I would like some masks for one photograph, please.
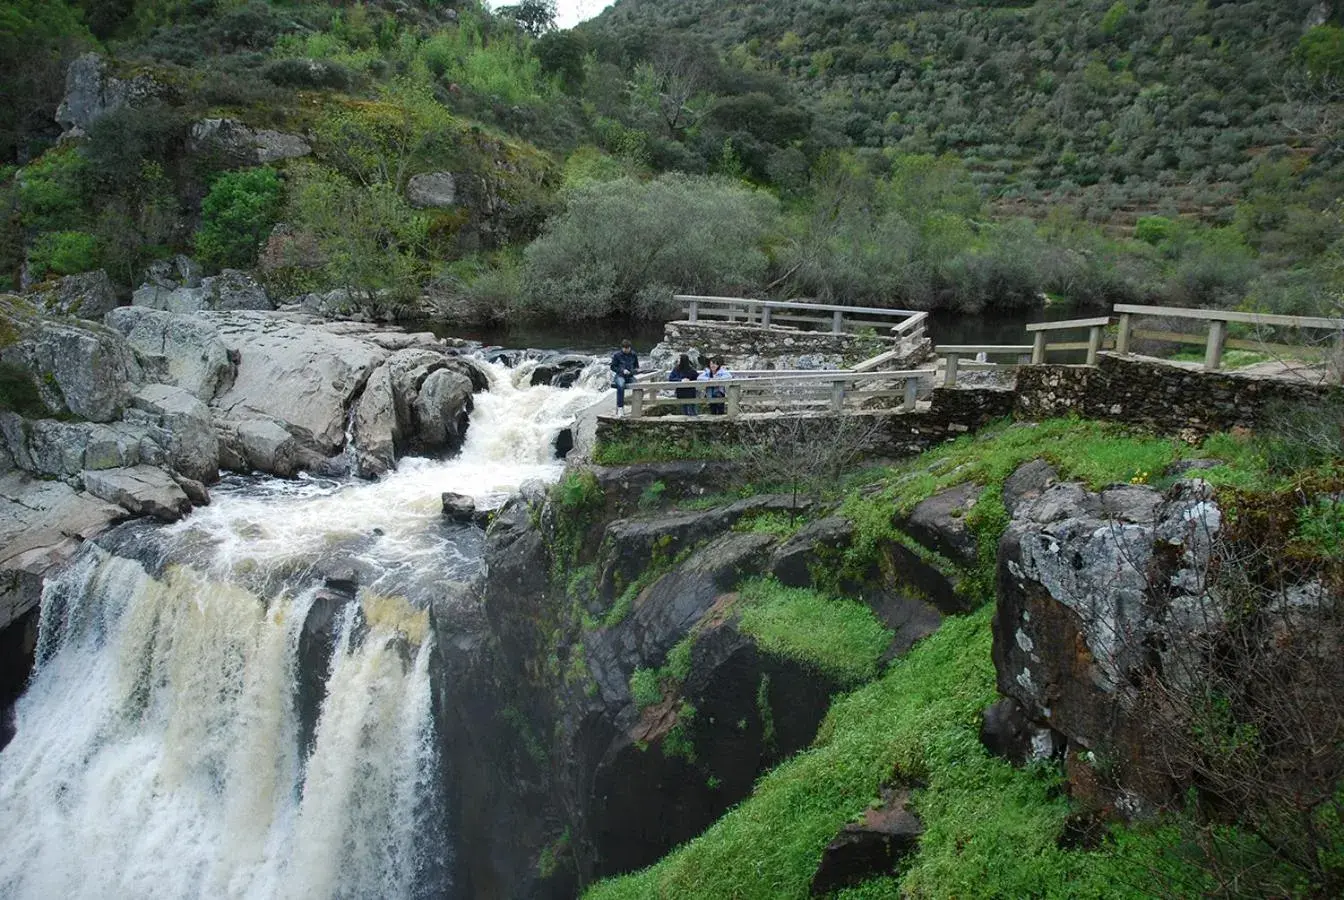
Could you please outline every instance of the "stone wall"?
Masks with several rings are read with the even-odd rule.
[[[1024,418],[1040,419],[1074,413],[1087,418],[1116,420],[1166,433],[1205,434],[1238,426],[1252,428],[1263,425],[1267,417],[1286,404],[1344,402],[1344,387],[1312,384],[1282,378],[1226,372],[1205,372],[1196,364],[1173,363],[1140,356],[1101,355],[1097,368],[1055,365],[1023,366],[1018,371],[1016,412]]]
[[[694,351],[702,355],[722,356],[730,368],[819,368],[846,367],[897,347],[900,343],[893,338],[876,335],[839,334],[820,331],[803,331],[789,328],[752,326],[707,322],[694,323],[679,321],[665,325],[663,346],[674,356],[683,352]],[[927,358],[930,343],[926,340],[907,342],[907,353],[888,368],[895,370],[916,364]]]
[[[723,416],[701,415],[696,417],[664,416],[636,419],[598,418],[596,444],[630,443],[695,451],[709,446],[738,444],[746,440],[756,443],[782,439],[797,440],[800,435],[796,422],[805,422],[801,435],[833,436],[837,431],[837,417],[830,413],[807,416],[773,413],[748,415],[731,419]],[[1007,389],[934,389],[931,401],[910,412],[886,411],[849,415],[844,418],[870,420],[876,426],[869,440],[868,453],[877,456],[912,455],[1013,413],[1015,394]]]

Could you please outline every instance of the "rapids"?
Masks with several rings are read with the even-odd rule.
[[[59,898],[399,898],[452,896],[447,879],[451,829],[437,795],[439,772],[431,697],[429,605],[447,581],[468,580],[480,570],[481,533],[442,522],[439,495],[446,490],[475,497],[479,505],[498,505],[526,480],[558,478],[563,465],[551,457],[555,434],[596,398],[607,377],[599,363],[572,390],[526,386],[533,364],[513,369],[489,365],[490,390],[477,395],[464,449],[451,461],[407,459],[379,482],[310,478],[289,481],[230,477],[214,490],[213,503],[172,526],[124,525],[121,535],[87,546],[43,588],[36,670],[16,708],[17,735],[0,754],[0,897],[20,900]],[[333,572],[360,585],[355,602],[342,606],[310,752],[300,736],[300,648],[306,618]]]

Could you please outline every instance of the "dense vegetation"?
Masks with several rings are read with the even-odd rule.
[[[735,3],[623,1],[591,24],[557,33],[547,0],[530,0],[492,14],[476,3],[288,0],[6,0],[0,4],[0,86],[12,101],[0,113],[0,286],[103,266],[124,289],[135,286],[147,261],[177,252],[197,252],[210,266],[259,266],[277,296],[344,287],[363,304],[455,318],[661,316],[674,289],[813,297],[847,303],[975,310],[1038,304],[1042,293],[1086,306],[1121,301],[1239,305],[1293,312],[1332,310],[1344,283],[1338,117],[1344,105],[1344,42],[1331,5],[1307,0],[1071,0],[1033,3],[954,0]],[[54,145],[66,63],[90,48],[109,55],[113,75],[153,79],[152,97],[105,117],[80,141]],[[313,146],[311,157],[272,164],[277,176],[234,177],[242,162],[194,146],[191,126],[210,116],[300,135]],[[407,201],[410,178],[425,172],[452,172],[459,198],[445,207],[418,208]]]

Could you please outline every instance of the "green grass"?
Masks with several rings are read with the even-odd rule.
[[[730,461],[740,455],[740,450],[732,444],[718,444],[695,441],[684,443],[652,443],[641,439],[605,441],[594,448],[592,460],[599,465],[622,465],[639,463],[692,460],[697,461]]]
[[[1225,349],[1221,357],[1221,369],[1237,369],[1269,361],[1275,358],[1266,352],[1235,349]],[[1206,350],[1202,347],[1191,349],[1183,349],[1170,357],[1173,361],[1190,362],[1204,362]]]
[[[584,896],[589,900],[695,897],[699,900],[808,897],[810,880],[827,842],[877,798],[879,785],[891,777],[927,784],[915,794],[915,807],[926,828],[919,854],[899,877],[878,879],[841,895],[848,898],[910,897],[1141,897],[1151,887],[1143,880],[1153,873],[1195,895],[1206,888],[1194,871],[1161,855],[1158,848],[1172,837],[1168,830],[1122,832],[1096,852],[1059,850],[1055,842],[1070,807],[1059,790],[1057,770],[1042,767],[1020,770],[987,755],[977,739],[979,711],[996,698],[988,609],[967,617],[953,618],[875,682],[834,703],[813,747],[763,777],[753,795],[701,835],[647,870],[598,884]]]
[[[876,677],[880,657],[894,636],[876,618],[868,607],[857,601],[829,597],[815,590],[785,587],[772,579],[747,581],[740,589],[741,631],[754,638],[761,650],[774,655],[808,664],[844,684],[853,685]]]
[[[783,539],[791,538],[807,521],[800,512],[794,515],[778,510],[764,510],[743,516],[734,526],[733,531],[768,534]]]

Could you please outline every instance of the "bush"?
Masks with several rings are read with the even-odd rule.
[[[79,231],[44,232],[36,239],[27,256],[31,275],[39,280],[50,275],[68,275],[88,271],[96,267],[98,263],[98,241],[94,235]]]
[[[282,58],[268,62],[262,69],[261,75],[275,85],[299,89],[329,89],[341,91],[349,90],[355,82],[355,74],[345,66],[333,61],[301,58]]]
[[[545,234],[525,250],[525,312],[559,315],[573,319],[599,318],[614,314],[654,314],[661,311],[656,291],[745,293],[757,288],[768,264],[762,246],[778,215],[775,199],[727,180],[672,174],[645,183],[629,178],[583,184],[569,196],[565,211],[548,221]]]
[[[264,167],[222,174],[214,181],[202,204],[201,223],[196,235],[196,252],[206,264],[221,268],[246,268],[255,264],[260,247],[277,221],[282,204],[282,187],[277,173],[271,168]]]

